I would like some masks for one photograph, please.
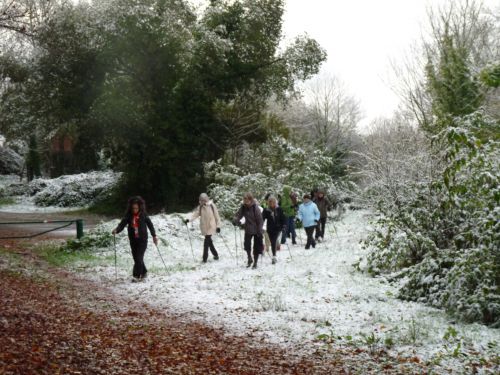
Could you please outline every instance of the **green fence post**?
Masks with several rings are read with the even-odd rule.
[[[78,239],[82,238],[84,234],[83,227],[83,220],[81,219],[77,219],[79,220],[76,220],[77,240]]]

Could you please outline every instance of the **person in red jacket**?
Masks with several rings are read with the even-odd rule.
[[[134,281],[138,281],[144,279],[148,273],[144,262],[144,256],[148,242],[148,235],[147,231],[148,227],[153,238],[153,242],[157,245],[158,241],[157,240],[155,229],[151,221],[146,212],[145,205],[145,201],[139,196],[136,196],[129,198],[125,215],[116,228],[112,232],[113,236],[119,233],[128,225],[127,231],[134,261],[133,273]]]

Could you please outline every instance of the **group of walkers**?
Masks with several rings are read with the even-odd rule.
[[[284,187],[282,196],[267,194],[261,206],[251,193],[244,193],[243,202],[234,216],[232,222],[233,226],[240,226],[243,220],[244,234],[243,248],[247,254],[247,267],[257,268],[259,256],[270,248],[272,252],[272,265],[277,263],[276,255],[281,246],[286,243],[287,238],[291,238],[292,244],[297,244],[296,224],[304,227],[307,237],[305,249],[315,248],[317,242],[323,240],[327,218],[327,211],[332,207],[323,190],[314,189],[310,194],[303,194],[303,203],[299,202],[297,193],[293,192],[290,187]],[[151,233],[156,246],[158,241],[156,235],[155,229],[145,210],[145,201],[140,197],[136,196],[129,199],[125,216],[112,232],[114,236],[119,233],[128,225],[128,235],[134,261],[133,276],[133,281],[143,280],[147,274],[147,270],[144,264],[144,254],[147,247],[148,237],[147,228]],[[220,232],[221,224],[221,219],[215,203],[211,201],[205,192],[199,195],[199,204],[192,213],[190,218],[183,220],[185,224],[200,218],[200,231],[204,237],[202,262],[206,263],[208,259],[209,250],[215,260],[219,260],[219,255],[213,243],[212,236]]]

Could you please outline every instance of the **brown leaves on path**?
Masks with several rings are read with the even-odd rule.
[[[24,275],[2,270],[0,274],[2,280],[0,314],[0,374],[264,374],[343,373],[342,366],[319,369],[312,361],[287,353],[282,349],[266,345],[256,338],[226,336],[223,332],[183,318],[169,315],[130,301],[121,300],[88,282],[57,278],[45,279],[33,279]]]

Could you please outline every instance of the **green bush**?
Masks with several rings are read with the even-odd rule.
[[[372,250],[368,257],[368,271],[374,274],[386,273],[395,278],[403,278],[404,282],[399,292],[401,298],[426,303],[443,308],[467,322],[478,321],[495,326],[500,325],[500,212],[500,144],[494,140],[484,143],[475,136],[482,128],[494,126],[495,122],[479,112],[455,120],[454,124],[434,139],[435,144],[445,147],[443,155],[446,163],[440,177],[426,184],[413,183],[410,187],[412,191],[397,207],[381,204],[379,208],[381,215],[374,230],[364,242]]]
[[[62,246],[61,250],[66,251],[93,251],[111,246],[113,243],[113,237],[111,233],[100,228],[98,228],[79,239],[70,239]]]
[[[285,185],[290,186],[299,196],[315,187],[326,188],[329,196],[338,199],[347,189],[341,188],[339,183],[335,184],[329,172],[335,163],[335,159],[322,150],[306,150],[294,145],[289,141],[277,136],[260,145],[253,147],[245,145],[242,150],[242,155],[236,165],[224,163],[221,159],[205,164],[205,177],[213,182],[208,188],[210,194],[218,204],[220,212],[229,219],[237,210],[241,202],[243,194],[248,191],[253,193],[258,200],[264,197],[266,193],[281,194]]]

